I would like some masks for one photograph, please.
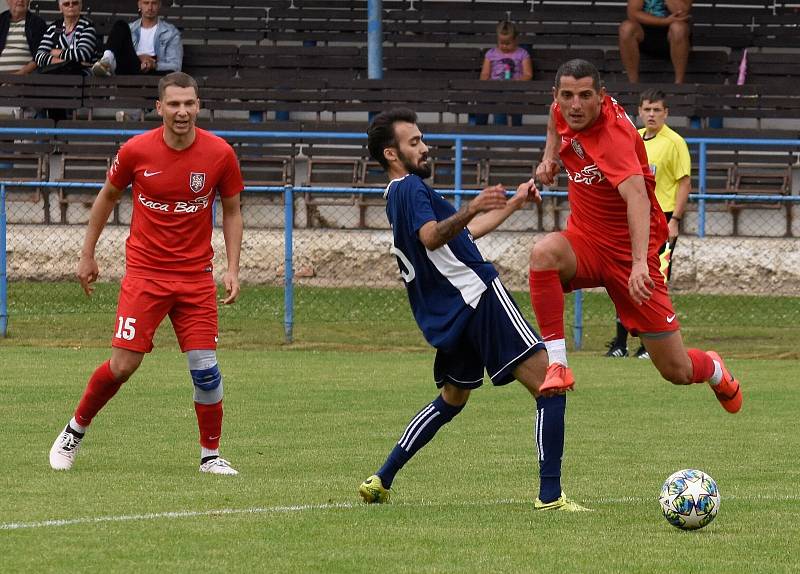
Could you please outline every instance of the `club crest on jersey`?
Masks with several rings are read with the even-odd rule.
[[[577,140],[573,139],[571,142],[572,147],[574,151],[582,160],[585,159],[585,154],[583,149],[581,145]]]
[[[193,193],[198,193],[203,190],[205,183],[205,178],[206,174],[197,172],[191,172],[190,177],[190,188]]]

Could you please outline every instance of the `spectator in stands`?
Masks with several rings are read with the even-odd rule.
[[[39,45],[35,58],[40,73],[81,74],[88,74],[91,64],[96,58],[98,39],[94,25],[91,20],[81,15],[82,0],[59,0],[58,4],[62,17],[58,19],[48,26]]]
[[[641,93],[638,112],[644,126],[639,132],[644,142],[650,166],[656,181],[655,193],[659,206],[664,213],[668,223],[668,238],[659,251],[661,272],[668,282],[671,275],[672,256],[679,234],[679,225],[685,211],[691,189],[691,159],[686,141],[665,123],[668,116],[668,107],[665,94],[659,89],[648,89]],[[628,332],[617,317],[617,335],[610,343],[606,357],[623,357],[628,355],[627,342]],[[649,359],[649,355],[642,344],[634,356],[643,359]]]
[[[519,46],[518,41],[519,32],[511,21],[500,21],[496,27],[497,39],[497,46],[487,51],[483,63],[480,75],[480,80],[505,80],[528,81],[532,79],[533,71],[530,55],[527,50]],[[508,125],[508,116],[504,113],[494,113],[494,123],[500,125]],[[522,114],[511,114],[511,125],[518,126],[522,125]],[[487,115],[483,114],[476,114],[476,123],[480,125],[486,124]]]
[[[149,74],[164,75],[182,69],[183,50],[180,33],[176,27],[158,16],[162,4],[160,0],[138,0],[138,9],[141,17],[133,22],[127,23],[121,20],[115,22],[108,37],[103,55],[92,67],[92,73],[97,76]]]
[[[673,63],[675,84],[684,83],[689,53],[691,48],[691,10],[692,0],[627,0],[627,18],[619,27],[619,46],[621,59],[630,83],[638,83],[639,76],[640,51],[662,57],[669,57]]]
[[[21,75],[32,73],[36,68],[34,57],[47,27],[46,23],[43,19],[29,11],[30,0],[7,0],[8,10],[0,14],[0,73],[9,73]]]

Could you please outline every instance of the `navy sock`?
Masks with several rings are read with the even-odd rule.
[[[616,323],[616,340],[619,345],[623,346],[627,346],[627,342],[628,332],[621,322],[617,316]]]
[[[398,442],[390,453],[382,467],[376,473],[381,479],[384,488],[390,488],[396,474],[417,452],[429,442],[440,428],[451,420],[462,410],[463,406],[453,406],[445,402],[441,395],[417,413],[408,425]]]
[[[537,407],[537,413],[535,429],[535,437],[538,453],[540,482],[539,499],[545,503],[552,502],[561,496],[561,465],[564,447],[566,396],[562,394],[548,397],[540,397],[536,399]]]

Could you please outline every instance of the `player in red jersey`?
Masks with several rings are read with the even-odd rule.
[[[216,286],[212,272],[212,208],[217,192],[221,199],[227,267],[222,279],[226,293],[223,304],[233,304],[240,291],[238,276],[243,227],[239,198],[244,185],[235,152],[224,140],[194,125],[200,106],[196,81],[185,73],[175,72],[161,78],[156,108],[164,125],[132,138],[122,146],[93,205],[76,274],[88,297],[99,274],[94,250],[110,214],[126,187],[132,186],[133,213],[126,248],[126,273],[121,285],[110,360],[99,366],[91,376],[72,419],[58,436],[50,451],[50,466],[57,470],[70,470],[86,430],[94,417],[138,368],[145,354],[153,349],[153,334],[168,314],[182,351],[187,355],[194,391],[195,409],[200,433],[201,455],[200,472],[235,476],[238,472],[218,454],[222,424],[222,377],[216,360],[217,330]]]
[[[739,384],[717,353],[685,348],[663,275],[659,271],[658,249],[667,239],[667,223],[654,194],[655,180],[650,170],[643,141],[623,109],[604,91],[596,68],[590,63],[576,58],[562,65],[557,72],[544,155],[535,175],[546,185],[552,185],[559,168],[559,157],[568,177],[568,197],[571,211],[565,232],[552,232],[535,244],[531,252],[529,281],[532,305],[548,352],[550,364],[546,379],[540,389],[572,383],[574,379],[567,365],[563,317],[565,292],[588,287],[605,287],[615,306],[620,320],[632,334],[639,335],[655,366],[663,377],[674,384],[709,383],[723,407],[733,414],[741,409],[742,397]]]

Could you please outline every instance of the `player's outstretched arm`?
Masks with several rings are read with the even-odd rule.
[[[434,251],[456,237],[470,222],[474,217],[480,213],[506,207],[507,201],[505,195],[505,190],[500,184],[484,189],[473,199],[452,216],[440,221],[429,221],[421,227],[418,233],[420,240],[428,250]]]
[[[99,276],[99,269],[95,259],[95,253],[96,245],[110,215],[121,196],[123,191],[113,186],[107,178],[92,206],[85,236],[81,251],[76,274],[80,284],[87,296],[91,296],[94,289],[93,284]]]
[[[525,203],[532,201],[541,202],[541,197],[539,191],[536,187],[533,178],[518,186],[515,195],[511,197],[503,208],[485,212],[478,215],[468,224],[468,228],[474,239],[476,239],[489,233],[495,229],[509,217],[513,213],[525,205]]]
[[[223,213],[223,232],[225,243],[227,262],[227,269],[223,276],[223,282],[226,293],[226,297],[222,300],[223,304],[233,304],[240,293],[239,276],[240,257],[243,232],[243,223],[240,206],[240,198],[238,194],[234,196],[221,198]]]
[[[655,284],[650,276],[647,261],[647,253],[649,241],[650,227],[649,219],[651,207],[643,176],[639,175],[632,175],[621,183],[618,188],[619,192],[627,204],[627,216],[633,261],[628,283],[629,293],[636,304],[641,304],[650,297]]]
[[[558,142],[560,141],[556,129],[555,119],[551,108],[548,120],[546,141],[542,159],[535,172],[536,178],[545,185],[549,186],[555,184],[555,177],[561,169],[558,163]]]

